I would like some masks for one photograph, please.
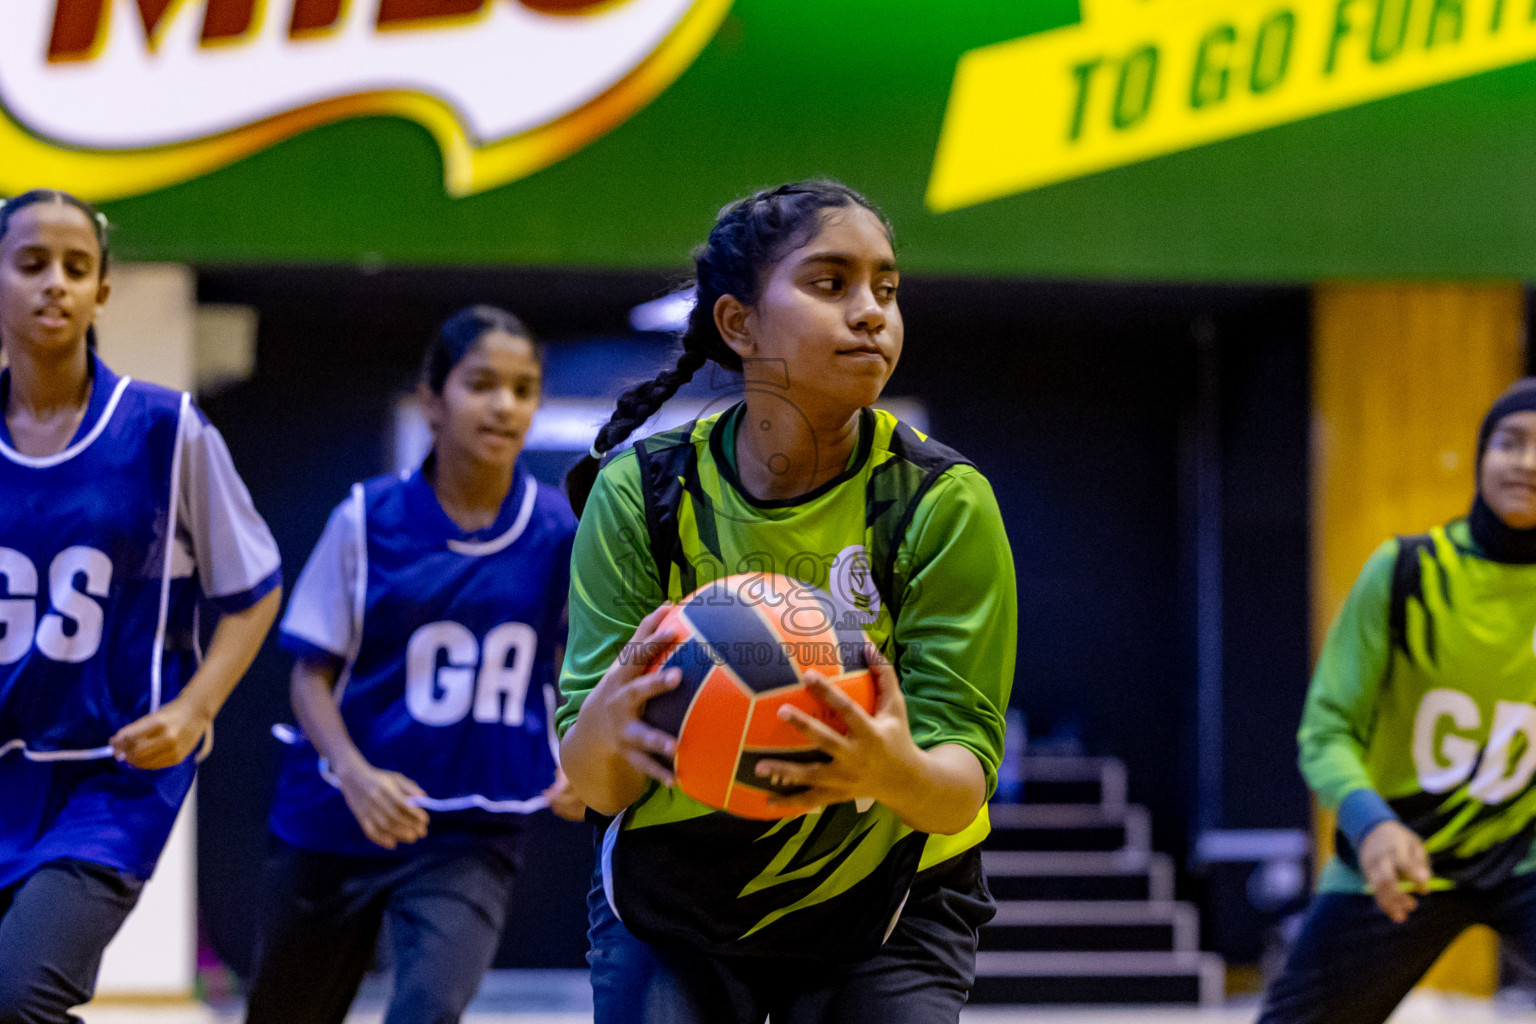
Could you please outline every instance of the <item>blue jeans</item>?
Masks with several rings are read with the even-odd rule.
[[[1418,897],[1419,905],[1404,924],[1394,924],[1368,895],[1328,893],[1317,896],[1283,970],[1266,994],[1258,1024],[1378,1024],[1386,1019],[1446,948],[1464,929],[1479,923],[1498,931],[1509,951],[1530,965],[1536,965],[1536,875],[1523,875],[1485,889],[1459,889]]]
[[[981,871],[979,851],[971,850],[918,876],[899,922],[880,952],[864,962],[846,966],[822,966],[790,960],[718,957],[683,948],[654,946],[634,936],[617,917],[604,894],[600,857],[588,898],[591,981],[594,997],[594,1024],[761,1024],[766,1020],[788,1024],[955,1024],[973,983],[978,930],[996,912]]]
[[[587,896],[589,949],[585,957],[589,964],[594,1003],[594,1024],[626,1024],[644,1019],[643,1009],[647,992],[658,969],[658,962],[650,946],[633,936],[618,918],[609,904],[604,889],[600,855],[594,869],[592,888]]]

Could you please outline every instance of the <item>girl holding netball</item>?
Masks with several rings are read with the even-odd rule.
[[[1324,868],[1317,897],[1281,974],[1270,987],[1260,1019],[1267,1024],[1346,1021],[1361,1024],[1384,1021],[1457,935],[1472,924],[1486,924],[1499,932],[1512,954],[1536,966],[1536,671],[1531,632],[1536,621],[1536,378],[1526,378],[1507,390],[1490,408],[1477,437],[1476,492],[1469,516],[1419,535],[1389,539],[1369,558],[1325,640],[1308,694],[1299,734],[1303,774],[1321,802],[1338,808],[1338,855]]]
[[[358,483],[335,511],[300,576],[282,626],[283,643],[296,654],[290,693],[302,734],[288,750],[272,815],[271,896],[248,1005],[250,1024],[317,1024],[344,1020],[386,920],[394,953],[394,991],[386,1019],[391,1024],[446,1024],[459,1020],[491,962],[502,933],[524,815],[546,807],[578,820],[583,810],[558,775],[551,724],[575,518],[561,493],[536,482],[517,461],[542,393],[541,353],[517,317],[493,307],[474,306],[449,317],[428,348],[418,391],[435,444],[419,470]]]
[[[89,205],[62,192],[39,189],[0,204],[0,343],[10,363],[0,379],[0,675],[0,1022],[63,1022],[92,995],[103,949],[127,916],[157,860],[195,773],[195,754],[210,739],[212,719],[249,665],[277,613],[280,577],[278,552],[218,434],[185,395],[114,374],[96,354],[93,322],[109,292],[106,220]],[[200,595],[223,613],[199,665],[196,611]]]
[[[623,394],[594,451],[609,453],[708,361],[745,376],[745,399],[722,413],[640,443],[598,468],[589,458],[567,481],[582,514],[572,564],[570,646],[563,675],[562,758],[576,791],[598,812],[617,816],[603,843],[600,888],[592,897],[592,980],[601,1022],[955,1021],[972,983],[978,929],[993,913],[976,846],[988,831],[984,804],[994,785],[1014,664],[1016,597],[1010,549],[991,488],[974,466],[872,406],[896,366],[904,340],[889,226],[869,202],[840,183],[807,181],[757,193],[726,208],[696,258],[698,299],[676,368]],[[880,692],[872,715],[817,678],[812,692],[849,726],[844,736],[795,709],[783,713],[828,759],[820,764],[765,761],[756,770],[804,814],[774,823],[717,813],[682,794],[655,755],[671,756],[675,740],[640,721],[645,701],[677,684],[674,672],[648,674],[626,644],[656,641],[662,605],[723,574],[777,572],[829,590],[843,618],[868,632]]]

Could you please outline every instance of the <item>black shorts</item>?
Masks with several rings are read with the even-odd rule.
[[[760,1024],[766,1019],[778,1024],[943,1024],[956,1022],[974,981],[979,929],[994,916],[995,906],[985,883],[979,849],[972,849],[919,874],[891,936],[875,956],[853,965],[819,966],[796,960],[715,957],[694,951],[650,945],[633,936],[617,919],[602,892],[600,875],[589,900],[591,973],[596,1024]]]

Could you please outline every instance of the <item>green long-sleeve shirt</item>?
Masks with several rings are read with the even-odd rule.
[[[1392,539],[1382,544],[1366,563],[1327,636],[1312,679],[1299,732],[1300,764],[1305,778],[1324,806],[1335,807],[1358,790],[1374,790],[1425,841],[1435,873],[1445,883],[1479,885],[1536,866],[1529,856],[1536,829],[1536,792],[1531,786],[1536,763],[1536,566],[1499,563],[1482,555],[1462,520],[1408,542]],[[1363,891],[1364,884],[1347,845],[1323,873],[1324,891]]]
[[[1016,597],[1012,557],[995,499],[984,477],[968,464],[953,465],[924,495],[898,547],[895,584],[902,589],[897,618],[858,566],[869,562],[871,475],[892,467],[896,419],[883,412],[866,412],[858,445],[843,474],[799,500],[758,502],[742,490],[731,463],[739,406],[694,427],[698,480],[679,509],[680,541],[700,585],[733,572],[778,572],[827,589],[897,665],[913,737],[922,749],[953,742],[972,751],[985,769],[989,794],[995,783],[1015,659]],[[919,865],[936,863],[975,845],[987,833],[985,814],[957,837],[914,834],[888,808],[847,803],[778,822],[753,821],[714,811],[677,791],[651,784],[610,835],[608,877],[621,917],[641,934],[676,938],[719,952],[857,959],[877,948]],[[678,572],[670,573],[666,592],[650,554],[638,462],[631,451],[605,465],[583,513],[573,553],[569,639],[556,724],[562,734],[644,615],[664,600],[682,598]]]

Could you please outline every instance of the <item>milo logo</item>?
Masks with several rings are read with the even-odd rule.
[[[48,50],[49,61],[92,59],[96,55],[106,26],[110,0],[57,0]],[[480,17],[487,0],[379,0],[376,22],[380,29],[407,28],[445,20]],[[258,0],[207,0],[202,11],[200,42],[203,46],[238,40],[258,30],[265,12],[258,10]],[[292,39],[335,29],[340,22],[345,0],[294,0],[288,22],[288,34]],[[153,47],[167,15],[177,0],[138,0],[123,7],[136,6],[147,44]],[[576,14],[605,3],[623,3],[627,0],[518,0],[525,8],[555,14]]]
[[[412,119],[429,129],[443,151],[446,189],[459,196],[502,185],[555,162],[626,120],[675,80],[714,34],[730,0],[58,0],[0,7],[0,193],[47,183],[99,200],[152,190],[203,174],[309,128],[342,118],[386,114]]]

